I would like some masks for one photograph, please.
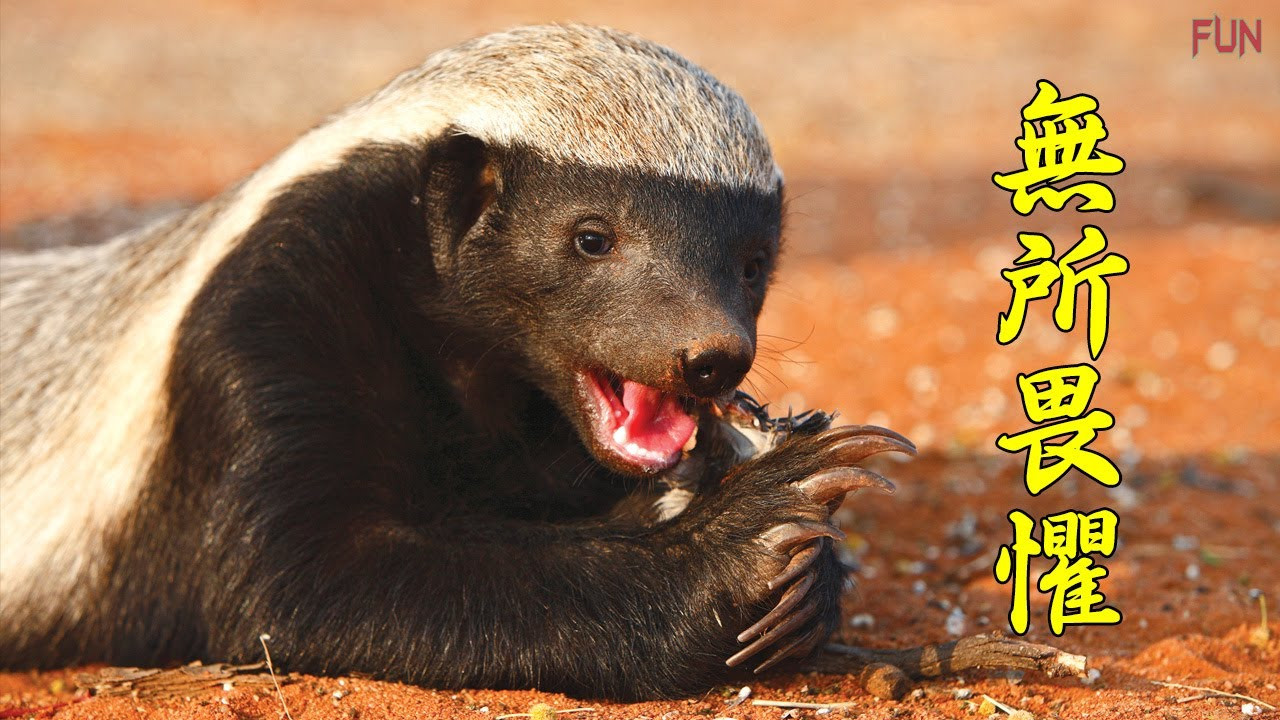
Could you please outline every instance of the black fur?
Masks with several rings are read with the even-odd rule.
[[[360,672],[438,686],[530,687],[623,698],[683,695],[732,678],[723,661],[740,646],[733,637],[777,600],[764,586],[772,565],[755,540],[765,529],[810,512],[801,495],[785,485],[815,470],[813,439],[801,439],[737,469],[672,521],[654,525],[619,509],[651,482],[606,466],[581,437],[568,373],[589,366],[680,392],[679,353],[705,336],[741,336],[751,343],[779,236],[781,196],[638,174],[555,165],[522,148],[489,148],[467,136],[449,136],[425,147],[369,146],[352,153],[339,168],[301,180],[285,190],[210,277],[182,321],[169,375],[166,437],[135,512],[110,540],[99,608],[14,651],[15,660],[43,664],[87,660],[146,665],[177,660],[258,660],[258,634],[270,632],[273,657],[287,670],[320,673]],[[820,564],[821,625],[834,626],[842,574],[829,548]],[[586,226],[612,234],[621,253],[601,261],[586,260],[572,249],[573,232]],[[743,266],[763,262],[759,279],[744,282]]]

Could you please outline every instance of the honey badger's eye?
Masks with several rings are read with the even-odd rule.
[[[577,250],[583,255],[589,258],[599,258],[607,255],[613,250],[614,244],[613,240],[605,235],[594,231],[581,231],[574,236],[574,243]]]
[[[743,272],[743,279],[747,282],[754,282],[759,279],[763,269],[763,256],[756,256],[749,261],[744,267]]]

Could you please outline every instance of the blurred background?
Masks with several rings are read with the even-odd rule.
[[[439,3],[215,0],[1,1],[0,20],[0,245],[9,248],[92,241],[151,216],[208,198],[273,156],[303,131],[437,50],[469,37],[527,22],[584,21],[631,30],[672,47],[738,90],[759,115],[790,185],[786,259],[762,323],[762,351],[751,387],[777,408],[836,407],[847,421],[886,424],[913,437],[930,458],[887,470],[904,487],[896,500],[869,499],[851,522],[867,597],[860,607],[880,624],[846,627],[849,640],[872,643],[944,638],[943,622],[962,604],[975,627],[1001,626],[1008,592],[990,579],[990,560],[1009,532],[1003,515],[1012,505],[1047,511],[1109,504],[1121,511],[1124,546],[1112,565],[1111,598],[1127,613],[1124,626],[1071,633],[1076,643],[1119,653],[1162,653],[1161,634],[1195,629],[1221,633],[1256,615],[1250,590],[1277,590],[1274,550],[1280,537],[1280,381],[1280,5],[1258,2],[849,3],[501,1]],[[996,318],[1010,300],[999,270],[1013,264],[1018,230],[1047,233],[1063,251],[1088,223],[1099,224],[1133,269],[1112,282],[1110,336],[1093,405],[1113,412],[1118,424],[1096,444],[1127,472],[1122,488],[1104,493],[1075,474],[1033,503],[1020,486],[1021,458],[998,456],[994,437],[1026,428],[1014,375],[1087,359],[1083,322],[1070,334],[1054,329],[1047,307],[1034,306],[1021,339],[1008,348],[995,344]],[[1108,180],[1118,199],[1114,214],[1046,211],[1018,217],[990,174],[1019,168],[1020,111],[1042,79],[1098,99],[1110,136],[1100,147],[1127,160],[1126,172]],[[1220,55],[1209,41],[1191,58],[1193,17],[1264,19],[1264,51]]]
[[[529,22],[582,20],[632,30],[675,48],[738,90],[759,114],[789,181],[788,257],[764,322],[765,351],[753,382],[776,405],[838,407],[849,418],[891,424],[927,447],[989,447],[996,433],[1024,423],[1015,392],[1015,373],[1085,359],[1083,333],[1060,334],[1042,313],[1033,312],[1021,341],[1003,349],[994,343],[995,318],[1009,299],[998,271],[1017,255],[1016,231],[1046,232],[1064,249],[1078,239],[1082,223],[1099,223],[1133,270],[1114,282],[1110,344],[1098,365],[1104,377],[1095,402],[1119,418],[1106,441],[1131,454],[1278,447],[1280,435],[1280,306],[1276,285],[1280,212],[1280,51],[1220,56],[1209,42],[1191,59],[1191,19],[1205,14],[1201,3],[858,3],[811,6],[760,3],[460,2],[456,3],[126,0],[112,3],[3,1],[0,35],[0,228],[5,246],[41,246],[75,235],[85,242],[160,211],[206,199],[271,157],[304,130],[437,50],[478,34]],[[1127,171],[1109,181],[1118,199],[1114,214],[1038,211],[1024,220],[989,175],[1019,167],[1020,111],[1043,76],[1064,93],[1097,96],[1111,137],[1101,147],[1127,159]],[[1221,3],[1212,9],[1224,18],[1259,16],[1263,3]]]

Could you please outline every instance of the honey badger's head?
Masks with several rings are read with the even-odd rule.
[[[449,172],[449,184],[468,174],[461,198],[445,206],[470,208],[471,219],[438,222],[450,240],[435,247],[439,284],[451,289],[494,345],[490,352],[514,355],[526,377],[555,402],[599,460],[620,471],[658,471],[674,465],[695,429],[695,405],[735,389],[753,364],[757,319],[779,246],[780,192],[702,183],[634,171],[583,167],[550,161],[524,148],[483,147],[478,141],[451,138],[451,152],[472,157],[454,165],[467,173]]]
[[[493,74],[430,147],[425,192],[433,288],[452,297],[447,306],[466,309],[465,324],[483,335],[473,346],[503,357],[567,417],[597,459],[621,473],[652,473],[676,465],[695,431],[698,406],[732,391],[749,371],[755,355],[756,323],[779,248],[782,182],[761,131],[742,99],[696,67],[667,50],[635,37],[597,28],[543,28],[538,38],[470,48],[467,81],[474,85],[486,66]]]

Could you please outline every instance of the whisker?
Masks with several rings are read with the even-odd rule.
[[[570,487],[577,487],[584,481],[595,467],[594,461],[590,458],[586,458],[580,461],[580,463],[569,471],[575,475],[570,483]]]
[[[771,370],[761,365],[753,369],[763,374],[767,374],[769,379],[771,379],[774,383],[782,385],[785,388],[789,388],[788,384],[779,376]]]
[[[763,333],[758,333],[756,337],[780,340],[786,342],[793,343],[793,349],[802,345],[810,340],[816,330],[816,325],[811,324],[808,333],[803,339],[797,340],[783,336]]]
[[[477,374],[475,370],[481,367],[482,362],[489,353],[501,346],[529,332],[526,328],[517,331],[506,337],[501,339],[494,343],[481,353],[471,364],[472,372],[468,374],[466,385],[463,390],[463,398],[469,398],[472,384]]]
[[[770,286],[770,292],[783,295],[785,297],[799,303],[804,303],[808,300],[796,291],[790,288],[788,283],[777,282]]]
[[[765,359],[778,362],[779,364],[784,363],[791,365],[810,365],[815,364],[815,361],[809,360],[797,360],[780,351],[769,350],[762,353],[757,353]]]

